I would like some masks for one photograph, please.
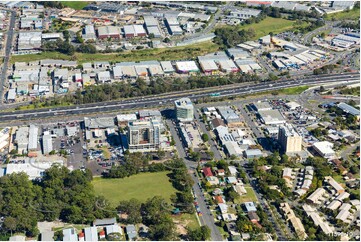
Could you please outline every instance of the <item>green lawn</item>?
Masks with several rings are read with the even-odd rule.
[[[89,4],[89,1],[62,1],[62,4],[65,6],[72,8],[76,10],[80,10],[82,9]]]
[[[308,89],[310,87],[306,86],[302,86],[298,87],[295,87],[287,88],[279,90],[280,95],[281,94],[290,95],[294,95],[299,94]]]
[[[157,195],[161,196],[165,199],[170,203],[170,196],[176,192],[169,180],[167,174],[170,172],[158,172],[154,173],[142,173],[135,175],[122,179],[112,179],[96,178],[91,182],[94,186],[95,191],[97,195],[101,195],[108,199],[110,203],[114,206],[118,205],[119,201],[124,200],[128,200],[132,198],[135,198],[142,202],[146,201],[147,199]]]
[[[248,186],[245,186],[245,188],[247,192],[247,193],[243,195],[238,199],[237,199],[236,203],[254,202],[257,202],[257,198],[254,192],[252,187]]]
[[[140,50],[130,51],[126,51],[119,53],[110,53],[106,54],[98,53],[94,54],[82,53],[77,53],[73,56],[69,56],[58,52],[43,52],[38,54],[20,55],[11,57],[11,62],[26,62],[33,61],[50,58],[52,59],[75,60],[80,64],[80,63],[96,61],[110,61],[114,62],[133,61],[163,60],[176,60],[189,59],[196,58],[196,56],[203,55],[213,52],[218,51],[219,46],[211,41],[185,46],[166,48],[161,48]]]
[[[185,225],[190,228],[193,229],[199,228],[199,224],[195,214],[193,213],[194,214],[183,213],[183,214],[178,217],[179,216],[174,217],[175,220],[180,221],[180,224]]]
[[[348,11],[344,11],[332,14],[328,14],[326,18],[326,20],[332,20],[333,18],[337,20],[358,20],[360,17],[360,9],[356,8],[353,9]]]
[[[293,26],[294,22],[294,21],[278,18],[266,17],[266,18],[258,23],[253,24],[249,25],[245,25],[240,27],[240,30],[253,28],[255,30],[256,34],[254,40],[256,40],[263,36],[268,35],[271,31],[275,34],[287,31],[296,28]]]

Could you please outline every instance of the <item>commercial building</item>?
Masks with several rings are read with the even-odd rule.
[[[125,38],[143,37],[147,36],[146,35],[146,33],[142,25],[127,25],[123,27],[124,31]]]
[[[30,180],[31,180],[42,177],[44,173],[45,170],[50,168],[53,164],[56,164],[63,165],[63,161],[60,160],[55,162],[37,162],[31,158],[27,158],[27,160],[25,160],[25,163],[20,163],[16,164],[12,163],[11,164],[7,164],[6,170],[6,174],[10,174],[23,172],[27,174],[28,175]]]
[[[97,229],[94,225],[94,227],[88,227],[84,228],[85,240],[86,241],[98,241],[98,234]]]
[[[48,154],[53,150],[52,137],[51,135],[43,135],[42,141],[43,147],[43,154],[46,155]]]
[[[176,64],[176,68],[178,73],[185,74],[195,72],[199,72],[199,69],[195,61],[177,61]]]
[[[226,153],[230,156],[234,156],[238,157],[242,156],[243,153],[242,150],[237,143],[238,142],[232,141],[228,142],[226,142],[225,141],[224,146]]]
[[[321,142],[315,142],[313,145],[314,150],[321,156],[325,158],[333,158],[335,155],[336,154],[334,150],[333,149],[333,143],[327,141],[323,141]]]
[[[120,32],[119,27],[113,26],[102,26],[98,28],[98,38],[101,39],[111,38],[118,39],[120,38]]]
[[[194,108],[192,103],[190,99],[188,98],[181,98],[183,99],[176,100],[175,103],[175,108],[176,112],[177,120],[181,122],[188,122],[193,121],[194,115]]]
[[[258,113],[260,111],[265,111],[272,110],[272,106],[267,102],[257,102],[253,104],[253,105]]]
[[[90,40],[94,40],[95,42],[96,38],[96,35],[95,30],[93,25],[86,25],[83,30],[83,33],[82,38],[86,41]]]
[[[128,132],[127,134],[129,150],[131,151],[144,150],[158,150],[160,143],[160,125],[159,121],[150,119],[151,120],[129,122],[128,127]]]
[[[284,125],[280,125],[279,128],[278,136],[278,140],[281,145],[283,152],[288,153],[297,152],[302,151],[302,138],[295,130],[292,126],[291,124],[286,124]]]
[[[212,74],[212,75],[217,73],[219,69],[216,63],[214,62],[216,61],[210,60],[199,60],[199,63],[202,70],[205,74]]]
[[[220,106],[222,107],[217,107],[217,109],[219,113],[225,121],[225,123],[229,126],[227,127],[232,127],[242,125],[243,123],[239,115],[237,115],[233,109],[227,106]]]
[[[266,110],[264,111],[260,111],[258,112],[260,116],[262,122],[267,125],[278,125],[286,123],[286,121],[283,116],[279,110]]]
[[[248,159],[252,159],[262,157],[263,155],[262,151],[258,149],[248,149],[243,152],[244,153],[244,157]]]
[[[24,126],[26,127],[20,127],[16,132],[15,139],[15,143],[17,146],[18,153],[21,154],[27,153],[28,149],[28,145],[29,127]]]
[[[39,130],[37,126],[31,125],[30,124],[29,133],[29,140],[28,149],[29,151],[33,151],[37,149],[38,139],[38,132]]]
[[[179,23],[176,17],[172,16],[166,16],[165,19],[165,24],[168,29],[168,32],[172,35],[180,35],[184,32],[183,31],[179,25]]]
[[[24,50],[30,50],[39,49],[41,46],[41,41],[42,33],[40,32],[19,32],[18,41],[18,49],[19,51]]]
[[[63,233],[63,241],[78,241],[78,237],[76,232],[75,229],[76,228],[67,228],[62,231]]]
[[[360,113],[361,112],[357,109],[345,103],[341,102],[336,106],[341,109],[346,113],[348,113],[352,115],[357,117],[359,120]]]
[[[244,20],[253,17],[257,17],[261,12],[261,10],[254,9],[248,8],[244,8],[240,9],[235,9],[230,11],[229,16],[231,18],[236,18],[242,20]]]
[[[171,62],[172,61],[161,61],[160,64],[165,74],[171,74],[175,72],[174,68]]]

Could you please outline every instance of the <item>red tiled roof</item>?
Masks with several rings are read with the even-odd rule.
[[[219,196],[215,196],[215,201],[216,199],[217,204],[224,203],[224,202],[222,197],[218,195]]]
[[[213,174],[210,167],[204,167],[203,170],[203,172],[206,177],[213,176]]]

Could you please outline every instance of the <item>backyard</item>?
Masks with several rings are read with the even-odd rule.
[[[154,173],[142,173],[125,178],[121,179],[106,179],[98,177],[92,181],[96,194],[104,196],[110,202],[112,206],[117,206],[120,200],[129,200],[132,198],[136,198],[141,202],[145,202],[149,198],[156,196],[161,196],[165,199],[170,203],[170,198],[176,191],[171,184],[167,175],[170,172],[158,172]]]

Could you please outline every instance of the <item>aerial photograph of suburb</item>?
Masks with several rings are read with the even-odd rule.
[[[331,241],[360,241],[360,1],[230,0],[188,1],[184,0],[104,1],[60,1],[0,0],[0,241]]]

